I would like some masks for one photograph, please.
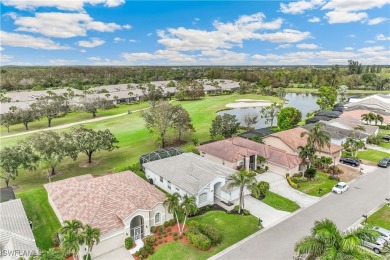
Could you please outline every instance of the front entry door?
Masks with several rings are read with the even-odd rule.
[[[140,227],[135,227],[134,230],[134,239],[135,241],[139,239],[141,239],[141,227],[139,226]]]

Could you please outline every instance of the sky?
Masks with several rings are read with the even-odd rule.
[[[390,0],[311,0],[289,1],[138,1],[113,0],[1,0],[1,32],[0,57],[1,65],[190,65],[331,65],[335,64],[346,65],[350,59],[357,60],[363,64],[390,64]]]

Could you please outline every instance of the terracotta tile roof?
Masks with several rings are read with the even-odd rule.
[[[233,138],[227,139],[199,146],[197,148],[199,151],[207,153],[219,158],[223,159],[227,161],[234,162],[241,160],[246,156],[257,154],[265,158],[269,162],[288,168],[288,169],[296,167],[302,160],[297,156],[289,154],[282,150],[271,146],[259,143],[240,137],[235,137]]]
[[[68,220],[77,219],[85,224],[89,224],[100,229],[102,233],[107,233],[124,227],[123,220],[138,209],[151,210],[155,204],[164,201],[165,195],[156,188],[132,172],[128,171],[94,178],[91,174],[66,179],[44,185],[47,191],[49,196],[57,209],[63,220]]]
[[[372,111],[361,109],[357,109],[359,110],[344,111],[342,115],[339,117],[342,118],[351,117],[357,119],[357,120],[361,120],[361,115],[370,113]],[[384,119],[383,125],[384,124],[390,124],[390,116],[386,115],[382,115]],[[378,122],[379,124],[381,123],[379,122]]]
[[[279,132],[271,134],[270,136],[278,138],[281,140],[288,146],[295,151],[297,151],[299,146],[305,146],[307,143],[307,135],[303,136],[305,137],[301,137],[301,133],[309,132],[305,129],[300,127],[296,127],[298,128],[295,128]],[[332,153],[339,152],[343,148],[340,146],[332,143],[330,147],[330,152],[328,146],[326,146],[319,150],[324,153]]]

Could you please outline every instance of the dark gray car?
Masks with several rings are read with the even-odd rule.
[[[379,167],[383,167],[386,168],[390,166],[390,158],[385,158],[381,160],[378,164]]]

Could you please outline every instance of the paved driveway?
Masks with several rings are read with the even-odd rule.
[[[94,258],[96,260],[132,260],[134,259],[130,252],[123,247],[120,248],[107,253]]]
[[[262,223],[263,227],[267,227],[276,222],[284,218],[291,213],[289,213],[289,212],[277,210],[270,206],[256,199],[249,195],[244,196],[244,207],[251,212],[251,214],[262,220]],[[232,202],[235,203],[233,204],[238,205],[239,203],[239,199]]]
[[[313,196],[308,195],[297,190],[292,188],[288,183],[284,176],[271,172],[266,172],[256,176],[257,181],[265,181],[270,183],[270,190],[275,193],[287,198],[297,203],[301,208],[306,207],[320,200],[320,198]]]

